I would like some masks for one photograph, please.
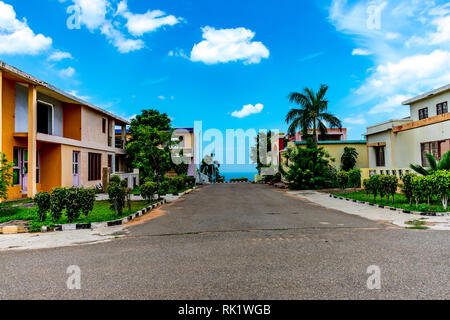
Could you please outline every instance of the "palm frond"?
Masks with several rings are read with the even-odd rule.
[[[291,109],[286,116],[286,123],[289,123],[294,120],[298,118],[304,117],[305,111],[304,109]]]
[[[425,155],[428,161],[429,166],[433,172],[438,170],[438,164],[436,158],[431,154],[427,154]]]
[[[426,176],[430,174],[426,169],[419,165],[415,165],[411,164],[410,167],[411,169],[420,174]]]
[[[329,124],[330,128],[337,128],[341,130],[343,126],[341,121],[335,116],[329,113],[321,113],[320,116],[320,118],[327,122]]]
[[[322,136],[327,137],[328,135],[328,130],[326,126],[322,121],[318,120],[318,127],[319,131]]]
[[[450,170],[450,151],[446,153],[442,156],[442,157],[438,165],[438,170]]]
[[[295,92],[291,92],[288,97],[290,102],[291,103],[295,103],[301,106],[306,109],[310,109],[311,107],[311,102],[312,102],[308,97],[301,93]]]

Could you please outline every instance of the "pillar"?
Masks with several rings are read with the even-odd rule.
[[[36,185],[36,166],[37,152],[36,148],[37,140],[37,87],[34,85],[29,85],[28,96],[28,187],[28,197],[33,197],[37,194]]]
[[[3,133],[2,126],[2,96],[3,90],[2,92],[3,75],[1,69],[0,72],[0,153],[4,152],[3,151],[2,146],[2,131]]]

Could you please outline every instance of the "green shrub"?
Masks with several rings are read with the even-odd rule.
[[[372,191],[371,190],[371,183],[370,179],[367,179],[363,180],[363,186],[367,196],[367,200],[369,201],[370,199],[370,195]]]
[[[381,176],[380,177],[380,194],[381,194],[386,196],[386,202],[389,202],[389,199],[392,195],[392,202],[394,205],[395,201],[395,196],[398,186],[398,179],[396,176],[392,175],[383,175]]]
[[[122,180],[121,182],[119,177],[119,181],[116,179],[114,179],[113,183],[110,183],[107,189],[107,192],[109,196],[109,201],[111,204],[111,208],[116,214],[117,215],[122,215],[124,206],[125,206],[125,202],[127,194],[127,189]]]
[[[67,188],[66,207],[66,215],[68,219],[69,223],[73,223],[74,221],[78,219],[81,213],[81,208],[79,196],[79,189],[73,187],[68,189]]]
[[[382,192],[381,187],[381,183],[380,181],[381,175],[373,175],[370,179],[370,189],[374,197],[375,202],[376,201],[377,195],[380,194],[383,196],[384,195]]]
[[[348,186],[351,188],[360,188],[361,186],[361,170],[359,169],[353,169],[348,172]]]
[[[190,186],[195,186],[196,184],[196,178],[191,176],[188,176],[186,182],[187,180],[187,184]]]
[[[63,212],[66,207],[66,201],[68,192],[67,189],[63,188],[54,188],[51,194],[50,203],[50,208],[54,222],[57,222],[61,217]]]
[[[9,187],[12,186],[13,172],[12,174],[13,163],[8,162],[5,155],[6,154],[0,153],[0,199],[7,199]]]
[[[79,203],[81,211],[84,215],[85,217],[86,222],[88,218],[90,213],[93,210],[96,197],[96,193],[94,189],[79,189],[79,194],[78,192],[79,199]]]
[[[344,171],[340,171],[337,176],[337,180],[340,188],[344,190],[347,186],[349,182],[349,177],[348,173]]]
[[[354,169],[356,165],[357,161],[357,159],[359,155],[355,148],[351,147],[344,147],[344,152],[341,158],[342,165],[342,169],[345,171],[349,171]]]
[[[122,182],[121,178],[117,175],[114,175],[110,177],[110,184],[117,183],[117,184],[121,184]]]
[[[146,182],[140,186],[141,194],[141,195],[145,200],[149,201],[153,200],[154,194],[158,191],[157,184],[156,182],[148,181]]]
[[[402,191],[405,196],[409,201],[410,205],[411,205],[413,199],[412,188],[412,184],[411,182],[412,178],[416,176],[416,174],[411,173],[407,173],[403,175],[401,179],[403,183],[402,186]]]
[[[450,197],[450,171],[448,170],[441,170],[434,172],[434,173],[431,177],[434,192],[441,198],[442,204],[444,209],[447,210],[449,197]]]
[[[171,184],[169,180],[165,180],[161,182],[160,187],[159,193],[160,195],[164,195],[168,194],[171,187]]]
[[[423,185],[422,187],[423,176],[414,176],[416,177],[412,177],[411,182],[412,191],[412,195],[416,203],[416,209],[419,205],[420,200],[421,202],[422,196],[422,191]]]
[[[50,209],[50,205],[51,195],[47,192],[39,192],[34,198],[34,202],[35,202],[37,206],[37,210],[40,220],[40,222],[44,222],[46,220],[47,214],[47,213]]]
[[[175,191],[180,191],[185,188],[185,181],[183,177],[179,176],[172,178],[172,185]]]

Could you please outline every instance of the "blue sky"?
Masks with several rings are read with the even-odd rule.
[[[294,0],[238,1],[184,0],[126,1],[104,0],[0,0],[0,59],[29,73],[125,118],[130,118],[144,108],[155,108],[170,115],[175,126],[193,126],[194,121],[202,120],[204,128],[231,129],[287,129],[283,119],[291,106],[286,98],[290,92],[302,90],[306,86],[317,89],[322,82],[329,85],[330,111],[342,119],[351,139],[361,139],[366,127],[381,121],[408,116],[408,110],[399,103],[419,93],[450,83],[450,4],[446,1],[420,1],[414,0],[392,1],[352,1],[338,0],[302,1]],[[81,15],[68,28],[67,21],[71,15],[66,11],[74,4]]]

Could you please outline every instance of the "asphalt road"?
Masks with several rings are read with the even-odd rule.
[[[262,185],[239,184],[206,186],[176,202],[163,207],[165,214],[144,224],[130,227],[125,237],[109,242],[45,250],[0,252],[0,299],[448,299],[450,295],[449,277],[450,273],[449,232],[405,230],[327,209]],[[68,290],[66,283],[69,276],[66,272],[69,265],[78,265],[81,271],[81,290]],[[381,272],[381,290],[367,289],[367,267],[377,265]]]

